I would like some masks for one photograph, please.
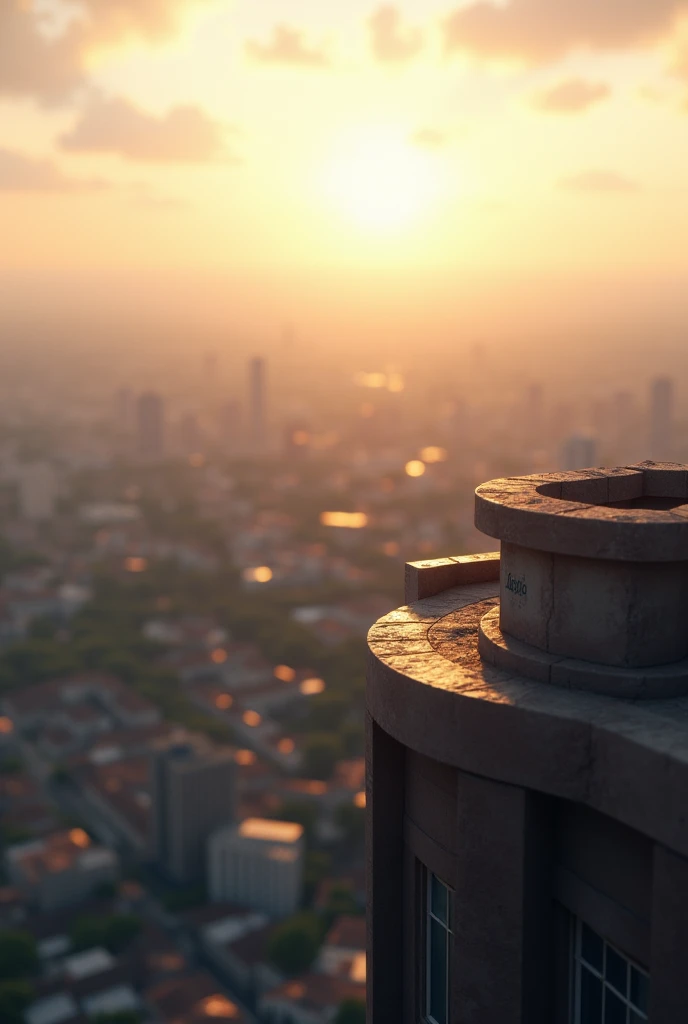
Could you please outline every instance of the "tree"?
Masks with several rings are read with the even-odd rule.
[[[366,1018],[366,1008],[363,1000],[353,999],[347,999],[340,1004],[334,1019],[334,1024],[365,1024]]]
[[[316,956],[322,939],[322,925],[317,915],[311,912],[304,911],[286,920],[275,929],[271,938],[268,951],[269,958],[282,973],[289,975],[301,973],[309,968]]]
[[[272,815],[276,820],[294,822],[302,825],[307,844],[312,840],[319,812],[314,804],[305,800],[291,798],[282,801]]]
[[[27,982],[18,980],[0,982],[0,1021],[4,1024],[24,1024],[24,1011],[32,1001],[34,997],[33,990]]]
[[[128,945],[138,933],[141,927],[141,919],[135,915],[129,914],[117,914],[105,917],[83,916],[77,919],[69,932],[73,947],[77,950],[82,950],[98,946],[103,946],[113,953],[118,952]]]
[[[343,752],[341,741],[335,733],[312,733],[304,743],[303,752],[303,771],[306,776],[317,779],[326,780],[332,777],[337,761],[341,759]]]
[[[31,972],[37,966],[38,960],[35,941],[29,933],[5,930],[0,932],[0,979],[18,979]],[[4,1019],[0,1014],[0,1020]]]

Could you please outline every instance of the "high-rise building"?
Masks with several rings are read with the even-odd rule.
[[[476,527],[501,541],[500,552],[408,564],[406,604],[377,622],[369,633],[367,750],[368,1024],[423,1021],[504,1024],[676,1023],[688,1019],[688,817],[684,812],[688,781],[688,518],[675,511],[688,503],[688,466],[647,462],[631,468],[558,473],[492,481],[476,490]]]
[[[200,736],[180,742],[173,739],[163,743],[152,754],[151,777],[152,788],[151,854],[170,879],[179,882],[189,882],[202,877],[205,864],[205,853],[208,836],[220,826],[233,820],[235,807],[235,763],[231,749],[215,747]]]
[[[565,471],[595,467],[597,457],[597,446],[595,438],[589,436],[576,434],[566,438],[561,447],[560,458],[560,468]]]
[[[266,379],[266,368],[264,359],[260,357],[255,357],[250,360],[249,369],[249,418],[250,444],[257,450],[264,448],[266,439],[266,397],[265,393]]]
[[[665,377],[658,377],[653,380],[650,387],[649,429],[650,457],[655,460],[668,460],[673,457],[674,397],[674,385],[672,379]]]
[[[162,457],[164,450],[164,403],[162,398],[158,393],[150,391],[140,395],[137,401],[137,437],[138,451],[141,456],[148,459],[156,459]]]
[[[58,494],[58,483],[56,471],[48,462],[35,462],[21,466],[18,477],[18,486],[19,506],[21,514],[25,519],[34,522],[46,521],[53,517]]]
[[[232,902],[279,917],[294,913],[299,906],[302,890],[304,850],[303,827],[296,823],[254,818],[221,829],[210,838],[208,845],[208,890],[212,901],[219,902]]]

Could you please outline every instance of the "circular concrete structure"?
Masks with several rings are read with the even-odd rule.
[[[501,541],[500,611],[491,611],[480,625],[480,653],[487,661],[544,681],[630,697],[665,697],[688,691],[688,468],[682,465],[645,463],[631,468],[574,472],[494,480],[476,489],[476,527]]]

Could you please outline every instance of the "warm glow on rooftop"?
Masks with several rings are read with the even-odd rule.
[[[272,820],[273,819],[249,818],[242,822],[239,827],[239,833],[242,837],[275,842],[293,843],[298,841],[303,835],[303,826],[297,823]]]
[[[14,726],[12,721],[9,717],[5,716],[0,716],[0,734],[7,735],[13,732]]]
[[[355,806],[359,808],[365,808],[366,804],[366,795],[365,791],[359,791],[355,796],[353,801]]]
[[[221,710],[227,710],[232,707],[233,702],[233,698],[230,694],[226,693],[221,693],[216,697],[215,702],[216,707]]]
[[[82,828],[74,828],[69,833],[70,840],[74,845],[84,849],[90,847],[91,841],[87,833]]]
[[[399,554],[400,548],[398,542],[394,541],[388,541],[383,544],[382,550],[384,554],[390,557],[394,557]]]
[[[277,747],[278,751],[283,754],[287,755],[293,753],[295,749],[295,744],[293,740],[289,738],[283,738],[278,742]]]
[[[405,464],[405,473],[410,477],[415,478],[423,476],[426,470],[425,462],[418,460],[411,460]]]
[[[294,445],[300,447],[308,445],[310,440],[310,434],[305,430],[295,430],[291,436],[291,440]]]
[[[234,759],[236,763],[242,766],[249,766],[254,764],[257,759],[256,755],[253,751],[246,749],[241,749],[236,751]]]
[[[247,582],[267,583],[271,581],[273,577],[273,572],[268,566],[259,566],[244,569],[242,573],[243,579]]]
[[[446,461],[448,454],[446,448],[435,446],[430,446],[422,449],[420,453],[420,459],[429,464]]]
[[[226,650],[222,648],[215,648],[211,653],[211,658],[212,662],[218,665],[224,663],[227,659],[228,655]]]
[[[250,727],[256,727],[260,725],[262,721],[261,715],[257,712],[253,710],[246,710],[242,717],[243,722]]]
[[[137,573],[144,572],[148,566],[148,561],[146,558],[138,556],[130,556],[125,559],[124,565],[126,572]]]
[[[289,666],[285,665],[277,665],[274,670],[274,676],[279,680],[285,682],[292,682],[296,675],[295,670]]]
[[[366,982],[366,952],[361,952],[355,954],[352,960],[349,976],[351,981],[362,984]]]
[[[315,695],[321,693],[325,690],[325,682],[320,678],[314,677],[303,680],[299,688],[300,692],[304,695]]]
[[[338,528],[359,529],[368,526],[368,516],[362,512],[327,511],[320,514],[320,523],[325,526]]]
[[[202,1013],[209,1017],[223,1017],[234,1018],[239,1016],[239,1012],[238,1007],[225,996],[219,993],[208,996],[200,1002],[200,1008]]]
[[[190,466],[198,468],[204,466],[206,461],[205,456],[201,453],[193,453],[188,456],[188,462]]]

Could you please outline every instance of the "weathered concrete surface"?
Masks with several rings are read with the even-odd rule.
[[[369,712],[382,729],[405,746],[438,761],[478,775],[579,802],[605,813],[688,857],[688,816],[676,812],[683,805],[688,787],[688,698],[633,701],[549,686],[484,663],[478,651],[478,626],[484,614],[496,605],[497,588],[493,583],[460,588],[398,609],[378,621],[370,630],[367,699]],[[450,617],[464,608],[460,627]]]
[[[433,596],[453,587],[461,585],[490,582],[499,579],[499,570],[500,552],[495,552],[485,553],[406,563],[405,572],[405,599],[407,603]]]
[[[688,560],[688,467],[681,465],[646,462],[634,467],[606,470],[592,470],[497,479],[477,487],[475,521],[477,528],[488,535],[522,547],[582,557],[615,560],[660,562]],[[644,497],[674,499],[680,503],[671,508],[613,507],[612,502],[640,500]]]

